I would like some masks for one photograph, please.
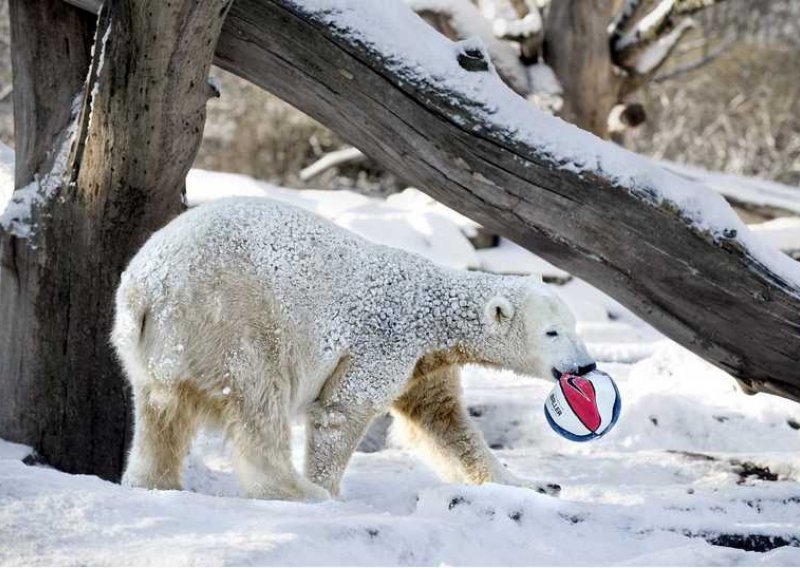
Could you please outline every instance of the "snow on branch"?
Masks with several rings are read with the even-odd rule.
[[[621,53],[635,45],[654,40],[662,29],[670,16],[674,8],[676,0],[661,0],[657,6],[640,20],[636,24],[631,31],[627,33],[614,42],[614,50]]]
[[[495,35],[499,38],[515,42],[518,46],[519,56],[526,64],[535,61],[540,57],[545,33],[541,9],[545,6],[537,4],[534,0],[478,0],[478,5],[484,17],[492,23]]]
[[[482,40],[498,73],[517,92],[523,94],[527,93],[529,89],[528,79],[524,68],[513,45],[496,36],[492,22],[486,19],[476,5],[469,0],[404,0],[409,7],[427,20],[432,23],[430,16],[445,18],[454,35],[451,39],[461,40],[476,37]]]
[[[327,153],[310,165],[300,171],[299,178],[303,181],[307,181],[320,175],[330,169],[358,161],[362,161],[365,157],[363,153],[358,149],[353,147],[347,147]]]
[[[677,0],[674,12],[677,15],[690,15],[713,6],[725,0]]]
[[[617,13],[609,26],[609,34],[612,46],[616,45],[617,41],[633,28],[637,19],[644,13],[648,4],[648,0],[623,0],[622,6]]]
[[[660,67],[672,53],[674,48],[692,25],[692,21],[688,16],[724,0],[661,0],[648,12],[644,13],[652,4],[646,0],[626,0],[609,29],[614,62],[625,70],[641,75],[652,76],[652,72]]]
[[[638,54],[634,67],[636,74],[645,75],[653,73],[664,64],[686,32],[696,25],[691,19],[685,19],[676,27],[665,36],[660,37]]]

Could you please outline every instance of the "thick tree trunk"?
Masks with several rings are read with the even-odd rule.
[[[27,34],[14,34],[15,97],[46,90],[51,82],[58,82],[57,99],[37,102],[28,113],[16,116],[20,140],[34,138],[17,157],[18,187],[27,181],[22,173],[38,171],[37,182],[22,192],[36,194],[32,208],[10,219],[0,229],[2,248],[0,347],[0,396],[5,401],[0,414],[0,437],[32,444],[49,463],[65,471],[94,473],[113,480],[121,474],[128,429],[127,392],[108,340],[113,314],[113,295],[122,269],[148,236],[181,211],[183,182],[201,140],[207,98],[216,92],[205,82],[228,1],[192,0],[142,3],[131,0],[110,0],[99,19],[92,61],[73,56],[56,72],[49,68],[64,58],[65,39],[85,37],[84,29],[58,0],[13,0],[14,27],[28,26]],[[43,156],[61,143],[60,155],[50,165]],[[73,95],[80,95],[69,124]],[[37,124],[48,124],[44,136],[35,130]],[[57,21],[59,26],[42,27],[42,21]],[[81,77],[80,83],[60,75]]]
[[[74,438],[78,421],[84,422],[85,416],[75,417],[74,400],[85,393],[68,387],[60,372],[65,349],[65,336],[53,333],[69,327],[70,313],[66,301],[67,294],[53,277],[54,265],[70,262],[69,241],[47,231],[41,232],[34,244],[22,230],[17,234],[0,225],[0,401],[0,436],[9,440],[29,443],[47,453],[64,438]],[[51,169],[61,147],[68,143],[67,125],[73,117],[73,102],[82,90],[89,64],[95,18],[57,0],[10,0],[16,144],[16,187],[20,188],[46,176]],[[122,392],[110,396],[105,390],[91,399],[106,398],[101,405],[115,415],[124,410]],[[122,453],[120,429],[112,433],[114,441],[109,450],[108,460],[120,459]],[[51,252],[44,241],[51,239],[62,245]],[[81,451],[92,454],[91,444],[86,443]],[[87,459],[77,455],[64,459]],[[108,462],[100,467],[108,470]]]

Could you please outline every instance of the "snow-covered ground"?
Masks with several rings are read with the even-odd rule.
[[[611,299],[575,278],[555,288],[577,313],[580,333],[603,368],[617,380],[623,400],[622,416],[615,430],[602,440],[576,445],[550,431],[541,409],[551,382],[473,367],[464,372],[465,396],[472,415],[504,462],[519,475],[562,484],[561,498],[546,497],[525,489],[497,486],[461,486],[442,483],[415,454],[384,440],[381,420],[361,448],[379,451],[357,452],[345,477],[341,499],[316,505],[257,501],[238,498],[226,444],[214,433],[204,433],[196,442],[186,466],[184,491],[131,490],[87,476],[75,476],[23,464],[28,448],[0,441],[0,564],[136,564],[427,565],[436,564],[483,565],[643,564],[662,565],[800,565],[800,405],[767,395],[749,397],[738,392],[730,378],[657,333]],[[383,202],[350,193],[283,190],[242,176],[192,171],[188,183],[189,202],[198,203],[229,193],[266,195],[300,204],[372,239],[410,249],[449,266],[505,272],[540,271],[562,282],[567,275],[506,240],[498,248],[475,251],[467,240],[477,230],[471,222],[411,190]],[[295,427],[295,460],[302,462],[302,428]]]

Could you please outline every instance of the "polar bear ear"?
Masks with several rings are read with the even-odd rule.
[[[509,300],[503,296],[499,295],[491,298],[486,304],[484,308],[484,316],[487,322],[492,325],[502,325],[510,320],[514,317],[515,309]]]

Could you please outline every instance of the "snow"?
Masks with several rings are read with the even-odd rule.
[[[800,217],[786,217],[776,219],[762,223],[750,225],[750,228],[766,242],[778,249],[789,252],[796,252],[800,251]]]
[[[2,142],[0,142],[0,211],[2,211],[7,203],[11,198],[14,188],[14,151]]]
[[[637,74],[644,75],[650,73],[657,69],[665,60],[686,31],[695,25],[692,20],[688,19],[682,21],[671,31],[662,37],[660,37],[645,49],[641,54],[635,65]]]
[[[563,88],[553,70],[550,66],[542,62],[535,64],[527,67],[533,92],[541,93],[545,93],[553,95],[561,95],[563,92]]]
[[[539,109],[549,112],[556,113],[560,111],[563,106],[563,88],[551,67],[542,62],[525,67],[528,73],[531,93],[526,98]]]
[[[800,215],[800,188],[789,186],[783,184],[762,179],[706,170],[697,166],[665,161],[659,161],[660,166],[687,179],[700,183],[729,198],[749,204],[778,208]]]
[[[748,397],[735,391],[726,376],[675,345],[652,336],[646,339],[617,329],[617,321],[605,321],[605,329],[630,340],[654,343],[654,354],[635,364],[603,364],[618,382],[623,396],[623,414],[617,429],[606,438],[587,444],[574,444],[560,438],[547,428],[541,408],[550,384],[502,372],[468,369],[463,383],[472,415],[506,464],[518,472],[560,482],[564,488],[559,500],[525,490],[494,485],[475,487],[443,484],[415,455],[397,447],[356,455],[345,478],[342,500],[311,505],[248,500],[237,497],[228,451],[218,438],[206,434],[196,441],[185,472],[186,491],[148,491],[124,488],[87,476],[74,476],[21,464],[22,446],[0,443],[0,544],[1,564],[316,565],[522,565],[619,564],[650,565],[796,565],[800,560],[799,548],[782,547],[763,554],[710,545],[704,539],[721,533],[795,536],[799,533],[800,435],[787,421],[800,419],[798,405],[763,395]],[[739,472],[746,461],[769,468],[779,480],[742,479]],[[299,466],[303,432],[295,428],[295,458]],[[602,298],[582,292],[579,297],[602,303]]]
[[[364,2],[360,0],[289,0],[297,11],[327,27],[331,33],[358,44],[388,66],[396,75],[400,87],[426,93],[426,97],[456,124],[508,142],[523,143],[547,156],[560,167],[579,173],[599,173],[643,199],[678,210],[691,225],[715,238],[722,238],[735,232],[736,238],[752,256],[787,281],[800,285],[800,265],[761,241],[749,232],[725,201],[717,194],[654,165],[651,161],[617,146],[601,141],[589,133],[536,109],[504,84],[492,73],[475,73],[461,68],[453,54],[452,42],[426,25],[402,2]],[[464,123],[463,107],[467,107],[478,119],[472,126]],[[447,109],[455,104],[461,109],[457,115]],[[664,0],[663,7],[671,2]]]
[[[498,37],[519,38],[526,38],[542,31],[543,24],[540,15],[537,10],[526,15],[522,18],[511,19],[499,18],[494,20],[493,27],[494,34]]]
[[[616,41],[614,48],[618,51],[630,46],[643,40],[653,37],[657,29],[671,13],[675,4],[675,0],[661,0],[658,5],[645,15],[630,32]],[[632,7],[627,5],[623,9],[622,14],[627,14]]]
[[[512,487],[451,485],[441,482],[417,455],[391,441],[374,453],[356,453],[345,476],[342,499],[313,505],[241,499],[232,475],[230,450],[216,434],[203,433],[195,442],[184,471],[185,491],[149,491],[125,488],[88,476],[78,476],[23,464],[26,447],[0,441],[0,564],[251,565],[564,565],[587,564],[680,565],[798,565],[800,558],[800,405],[767,395],[747,396],[738,391],[730,377],[662,336],[613,300],[577,278],[555,288],[578,317],[578,331],[601,367],[616,379],[623,401],[621,421],[606,438],[583,444],[567,442],[549,429],[541,409],[551,383],[496,370],[469,368],[464,373],[464,392],[471,414],[504,463],[521,476],[560,483],[564,487],[559,499]],[[365,212],[396,219],[435,214],[451,221],[456,232],[475,228],[414,190],[382,202],[347,192],[296,191],[278,188],[241,176],[192,170],[187,184],[192,204],[232,194],[265,195],[295,203],[335,220]],[[505,241],[499,248],[474,252],[482,267],[536,271],[540,267],[525,250]],[[754,535],[770,552],[752,552],[708,543],[732,544],[735,536]],[[441,247],[442,263],[451,266],[465,262],[457,247]],[[298,423],[293,430],[294,461],[302,465],[303,431]],[[418,250],[418,236],[404,229],[399,246]],[[360,224],[369,239],[383,238],[379,223]],[[769,545],[769,536],[795,543],[790,546]]]
[[[18,189],[13,189],[13,168],[14,152],[7,147],[3,148],[0,158],[6,168],[12,172],[6,175],[6,181],[0,194],[0,226],[9,233],[21,238],[29,238],[34,234],[35,226],[31,223],[34,209],[52,199],[62,183],[62,179],[66,171],[73,135],[76,127],[78,113],[80,108],[80,96],[76,96],[72,105],[72,120],[61,136],[62,141],[55,154],[50,171],[41,178],[37,177],[27,185]]]
[[[493,63],[496,67],[518,92],[526,92],[528,88],[527,78],[523,66],[519,60],[517,50],[509,43],[503,40],[496,34],[497,30],[491,20],[487,20],[470,0],[404,0],[409,7],[416,12],[431,11],[442,14],[449,15],[452,28],[458,33],[460,39],[473,38],[479,38],[484,43]],[[536,22],[526,21],[525,25],[532,27]]]
[[[623,398],[623,415],[615,432],[591,444],[571,444],[547,429],[541,408],[550,384],[502,372],[469,368],[464,379],[466,400],[475,419],[504,462],[518,472],[563,484],[559,500],[521,489],[493,485],[474,487],[443,484],[413,453],[392,446],[376,453],[357,453],[346,475],[341,500],[311,505],[247,500],[237,497],[228,450],[216,436],[202,435],[195,444],[185,471],[185,492],[127,489],[87,476],[71,476],[45,468],[23,466],[21,446],[0,443],[0,543],[0,564],[108,564],[211,565],[234,564],[327,565],[409,564],[496,565],[626,564],[645,565],[783,565],[800,563],[800,549],[786,546],[763,554],[707,544],[717,534],[795,535],[799,534],[800,436],[788,422],[800,419],[798,405],[763,395],[748,397],[735,391],[729,378],[682,349],[636,325],[607,320],[587,322],[587,342],[606,336],[653,347],[653,354],[634,364],[602,363],[618,382]],[[741,464],[748,462],[767,467],[778,476],[777,482],[740,477]],[[585,290],[566,292],[584,301],[605,302]],[[295,461],[301,462],[302,431],[295,427]]]

